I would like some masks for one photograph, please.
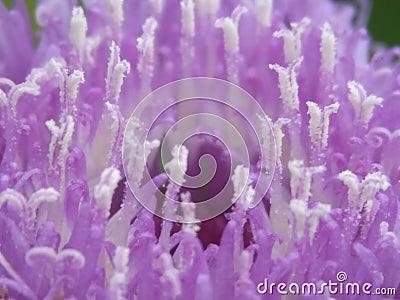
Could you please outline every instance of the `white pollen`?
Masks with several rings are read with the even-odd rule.
[[[321,68],[323,73],[331,74],[333,73],[336,59],[336,38],[333,32],[329,23],[324,23],[321,29],[321,42],[320,46],[321,58]]]
[[[53,165],[54,160],[55,148],[56,147],[58,138],[61,132],[61,129],[56,125],[54,120],[52,119],[45,122],[46,127],[48,128],[51,134],[51,139],[49,145],[48,160],[49,158],[49,166],[52,167]]]
[[[167,171],[170,178],[178,185],[182,185],[185,181],[184,177],[187,170],[188,149],[185,146],[181,145],[182,146],[175,145],[172,151],[172,160],[166,163],[164,167]]]
[[[316,103],[309,101],[306,102],[306,103],[308,107],[308,114],[310,115],[309,128],[309,133],[311,140],[312,143],[316,143],[321,139],[322,131],[321,125],[322,121],[322,113],[320,109]]]
[[[303,160],[291,160],[288,164],[288,168],[291,174],[290,184],[292,197],[303,201],[307,202],[312,194],[311,192],[312,176],[316,174],[324,172],[326,170],[325,166],[306,167]]]
[[[120,61],[120,48],[113,41],[110,50],[110,58],[108,63],[106,84],[107,96],[108,100],[115,102],[119,99],[120,94],[123,82],[125,75],[130,73],[130,64],[125,60]]]
[[[295,217],[296,221],[296,227],[297,235],[299,238],[303,237],[305,228],[306,220],[307,220],[308,212],[307,202],[297,199],[292,199],[289,204],[289,206]]]
[[[249,169],[243,166],[244,165],[239,165],[235,168],[234,173],[231,178],[233,184],[234,190],[234,198],[236,198],[240,196],[244,191],[244,189],[248,183],[250,176]]]
[[[60,151],[58,159],[58,162],[61,167],[61,172],[62,176],[65,176],[65,167],[66,161],[68,154],[68,148],[73,136],[74,128],[75,125],[73,117],[69,114],[66,119],[66,122],[62,124],[63,139],[60,142]]]
[[[8,188],[7,189],[1,192],[0,195],[0,208],[8,201],[9,201],[15,204],[20,211],[24,208],[26,204],[26,200],[24,196],[20,193],[12,189]]]
[[[325,148],[327,147],[328,143],[329,130],[330,116],[331,114],[335,114],[337,113],[340,106],[341,105],[337,102],[323,108],[323,116],[322,135],[322,147]]]
[[[304,33],[310,23],[311,22],[309,18],[305,17],[298,23],[291,23],[291,30],[285,29],[280,30],[273,33],[273,36],[279,38],[283,38],[284,42],[284,47],[285,59],[286,63],[290,63],[300,58],[302,50],[301,39],[302,34]]]
[[[78,53],[81,58],[84,51],[85,43],[86,36],[88,28],[87,21],[83,10],[82,7],[74,7],[72,11],[72,16],[70,24],[69,37],[71,43]]]
[[[317,104],[313,102],[310,101],[306,102],[308,108],[308,114],[310,115],[309,128],[309,132],[310,138],[312,143],[323,149],[327,147],[328,143],[330,117],[330,115],[337,112],[339,108],[339,103],[334,103],[330,105],[326,106],[321,110]]]
[[[350,206],[356,211],[354,212],[360,212],[365,206],[367,209],[367,202],[370,208],[372,204],[377,192],[381,190],[385,191],[390,187],[390,183],[387,177],[383,174],[379,172],[371,173],[367,174],[365,178],[360,182],[358,178],[355,174],[348,170],[347,170],[340,173],[338,178],[348,187],[348,197]]]
[[[36,96],[40,94],[40,89],[38,85],[33,82],[28,81],[17,85],[13,88],[11,89],[10,94],[10,102],[12,107],[16,107],[18,101],[23,94],[28,94]]]
[[[66,84],[67,91],[66,92],[68,96],[67,96],[69,100],[74,105],[78,95],[78,91],[79,85],[85,82],[84,75],[83,71],[76,70],[69,76],[68,76]]]
[[[157,21],[153,18],[149,17],[151,18],[147,18],[142,28],[144,33],[137,39],[137,48],[140,54],[139,61],[137,65],[137,69],[142,79],[142,84],[144,87],[144,89],[150,89],[150,82],[153,77],[154,69],[154,65],[155,33],[156,28],[157,29],[158,25]]]
[[[338,177],[348,188],[348,199],[350,204],[356,204],[359,196],[361,192],[361,184],[357,176],[352,172],[348,170],[341,172],[338,176]]]
[[[283,67],[277,64],[270,64],[269,67],[272,70],[276,71],[278,75],[279,86],[281,94],[281,98],[283,105],[284,110],[286,113],[292,111],[299,111],[299,104],[298,89],[299,89],[296,76],[297,76],[297,71],[303,59],[302,56],[300,59],[287,67]]]
[[[283,170],[282,163],[281,159],[283,151],[282,150],[283,139],[285,135],[282,129],[283,126],[289,124],[291,120],[287,118],[279,118],[274,124],[273,126],[275,138],[276,152],[276,157],[280,174]]]
[[[142,150],[143,145],[138,136],[140,131],[140,127],[137,122],[131,122],[127,128],[126,131],[124,140],[127,145],[127,154],[124,158],[124,163],[126,167],[127,177],[135,179],[134,181],[130,182],[130,187],[136,191],[139,190],[140,184],[142,180],[143,176],[143,172],[147,158],[153,149],[158,148],[160,144],[160,140],[145,141],[144,154]]]
[[[387,177],[383,174],[379,172],[374,172],[376,173],[371,173],[366,176],[362,182],[362,189],[361,193],[360,198],[359,208],[362,209],[365,204],[369,201],[374,199],[377,192],[381,190],[385,191],[386,190],[390,187],[390,184]]]
[[[34,211],[38,208],[41,203],[46,202],[56,202],[59,198],[59,192],[57,191],[53,188],[49,188],[45,189],[41,189],[32,194],[32,195],[29,199],[29,205],[32,209]]]
[[[376,106],[382,106],[383,99],[374,95],[367,96],[366,92],[364,88],[360,83],[353,81],[348,81],[348,87],[349,91],[348,98],[352,105],[355,111],[355,115],[357,120],[365,127],[367,127],[373,115],[374,110]]]
[[[112,197],[120,179],[121,179],[121,175],[119,170],[113,166],[107,168],[102,172],[99,184],[95,186],[94,195],[98,207],[105,211],[108,216],[109,210],[111,206]]]
[[[256,17],[259,24],[264,27],[270,27],[272,23],[273,9],[273,0],[256,0],[255,3],[256,13]]]
[[[196,223],[199,221],[196,217],[196,213],[195,209],[196,207],[195,203],[191,202],[191,197],[190,192],[185,192],[180,195],[182,200],[182,204],[183,202],[184,204],[182,208],[183,212],[184,223],[185,222],[182,226],[183,226],[183,231],[189,234],[194,235],[200,230],[200,225],[199,227]]]
[[[263,164],[266,170],[271,171],[274,166],[274,163],[271,158],[274,157],[273,153],[275,150],[270,146],[273,145],[273,140],[274,138],[271,133],[269,123],[272,123],[271,119],[267,116],[261,116],[259,115],[257,116],[261,124],[261,129],[262,135],[261,144],[263,151],[261,152],[265,155],[262,156],[263,162]]]
[[[382,102],[383,102],[383,98],[375,96],[376,95],[369,95],[364,101],[362,107],[361,117],[364,124],[367,125],[371,119],[373,115],[374,110],[376,106],[381,106]]]
[[[317,230],[320,220],[320,218],[325,216],[329,214],[331,210],[331,205],[327,204],[320,203],[316,203],[318,204],[310,210],[308,222],[309,226],[310,241],[312,242],[313,239]]]
[[[328,204],[318,203],[312,208],[309,208],[307,202],[299,199],[292,199],[289,205],[295,217],[296,221],[297,236],[300,238],[304,236],[305,232],[306,226],[308,226],[310,243],[312,243],[319,224],[321,218],[329,214],[331,210],[331,205]]]
[[[34,267],[37,260],[38,259],[42,260],[44,258],[49,263],[56,261],[57,255],[54,249],[50,247],[41,246],[37,246],[28,250],[25,255],[25,261],[29,266]]]
[[[215,23],[215,27],[223,29],[224,37],[225,51],[229,54],[235,54],[239,53],[239,39],[238,26],[241,16],[247,12],[247,8],[244,7],[244,6],[238,5],[232,13],[231,17],[228,17],[217,19]]]

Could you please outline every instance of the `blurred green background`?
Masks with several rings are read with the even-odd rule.
[[[382,42],[390,46],[396,45],[400,45],[400,0],[374,0],[369,25],[369,30],[375,40]]]
[[[368,28],[372,36],[375,40],[383,43],[389,46],[400,45],[400,0],[372,0],[372,8],[371,17],[368,26]],[[34,8],[36,0],[26,0],[33,21]],[[10,8],[13,0],[2,0],[8,8]],[[358,0],[335,0],[338,1],[347,1],[357,3]],[[35,29],[38,27],[33,23]]]

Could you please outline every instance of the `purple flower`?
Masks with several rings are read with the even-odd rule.
[[[329,282],[372,284],[371,293],[378,288],[400,288],[400,216],[398,207],[400,158],[397,152],[400,145],[400,85],[399,48],[387,49],[373,42],[365,29],[369,8],[368,1],[360,1],[361,7],[325,0],[254,0],[232,1],[206,0],[82,0],[38,0],[36,11],[37,33],[32,30],[24,0],[15,0],[12,10],[0,6],[0,298],[31,299],[281,299],[283,295],[278,290],[261,293],[266,281],[293,287],[310,282],[324,293],[297,292],[296,299],[389,299],[379,295],[348,295],[322,287]],[[187,89],[177,89],[164,97],[151,99],[141,119],[129,118],[145,97],[170,82],[189,77],[206,77],[227,80],[241,87],[257,100],[264,113],[260,114],[229,89],[212,91],[228,97],[235,112],[202,99],[173,107],[173,98],[186,95]],[[226,187],[231,206],[214,218],[207,218],[209,206],[199,211],[196,205],[215,196]],[[232,122],[245,143],[245,153],[241,153],[240,139],[220,139],[230,128],[224,121]],[[173,127],[195,112],[219,115],[211,121],[194,121]],[[213,170],[211,180],[194,187],[190,178],[202,179],[203,170]],[[193,139],[182,135],[187,128],[202,133]],[[272,183],[268,193],[260,193],[258,182]],[[171,108],[160,112],[159,99]],[[181,222],[167,221],[178,214]]]

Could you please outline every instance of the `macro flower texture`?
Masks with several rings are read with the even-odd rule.
[[[348,293],[321,288],[322,292],[290,290],[288,295],[265,290],[266,279],[277,284],[312,283],[319,289],[330,281],[345,281],[362,284],[368,283],[374,288],[400,288],[400,216],[398,207],[400,190],[400,83],[399,48],[387,48],[373,41],[366,30],[371,2],[359,0],[358,5],[322,0],[37,0],[33,23],[24,0],[14,0],[10,8],[0,2],[0,299],[193,299],[197,300],[314,299],[395,299],[396,295]],[[253,118],[233,123],[244,137],[249,164],[245,164],[242,152],[232,150],[218,139],[229,127],[192,119],[191,127],[213,133],[179,143],[170,138],[166,152],[161,147],[164,138],[185,113],[206,109],[225,120],[232,120],[234,114],[199,101],[192,106],[171,108],[155,121],[153,134],[143,143],[144,123],[130,119],[133,110],[146,95],[171,82],[192,77],[218,79],[240,87],[254,98],[264,113],[260,115],[238,100],[239,106]],[[216,216],[201,219],[195,205],[218,194],[226,185],[228,190],[223,198],[232,204]],[[189,179],[211,166],[203,163],[202,156],[212,156],[215,162],[212,180],[196,187],[185,186]],[[174,213],[174,207],[162,204],[165,197],[184,204],[178,220],[163,219],[163,214]],[[267,174],[270,179],[263,187],[268,190],[255,205],[250,205],[257,194],[256,181]],[[253,125],[262,128],[259,143],[249,142]],[[156,202],[158,214],[144,207],[141,199]],[[149,101],[149,112],[158,112],[159,106]],[[339,271],[347,278],[338,278]]]

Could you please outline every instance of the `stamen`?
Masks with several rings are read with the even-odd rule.
[[[130,73],[130,64],[125,60],[120,61],[120,48],[113,41],[110,49],[111,53],[110,54],[110,58],[108,64],[107,76],[106,83],[106,100],[112,103],[116,103],[119,98],[123,81],[124,76]]]
[[[382,102],[383,102],[383,98],[372,95],[367,96],[365,90],[361,84],[354,81],[349,81],[348,84],[349,93],[348,96],[349,100],[353,106],[354,110],[355,110],[356,118],[364,127],[368,127],[368,125],[372,117],[375,106],[381,106]]]
[[[375,199],[375,194],[380,190],[386,191],[390,186],[390,184],[387,177],[383,174],[379,172],[375,172],[377,173],[371,173],[366,176],[362,183],[363,188],[362,189],[360,197],[361,202],[359,208],[362,209],[364,205],[367,201]]]
[[[119,170],[112,166],[106,169],[102,172],[99,184],[95,188],[94,193],[94,197],[96,200],[97,206],[105,212],[108,217],[111,205],[112,197],[120,179],[121,179],[121,175]]]
[[[32,195],[29,199],[29,205],[31,208],[34,213],[38,207],[39,209],[40,204],[44,202],[56,202],[59,198],[59,193],[53,188],[48,188],[46,189],[41,189],[32,194]]]
[[[106,102],[106,107],[111,117],[112,121],[111,128],[110,127],[111,134],[113,141],[113,143],[108,156],[109,162],[109,164],[114,164],[118,158],[116,156],[120,155],[122,139],[122,134],[121,129],[123,125],[122,122],[122,117],[118,106],[109,102]]]
[[[336,61],[336,38],[333,32],[329,23],[324,23],[321,29],[321,42],[320,46],[321,58],[321,67],[322,73],[327,74],[331,74],[333,73]]]
[[[255,192],[251,185],[250,173],[249,168],[247,168],[242,165],[238,165],[235,169],[233,174],[231,178],[233,184],[234,190],[234,194],[233,199],[236,200],[234,211],[242,213],[246,212],[250,207]]]
[[[60,136],[61,130],[55,123],[56,122],[52,119],[47,121],[46,122],[45,124],[51,133],[51,140],[49,144],[48,158],[49,162],[49,165],[52,169],[55,158],[55,150],[57,143],[58,137]]]
[[[297,71],[303,59],[302,56],[300,59],[291,64],[287,67],[283,67],[277,64],[270,64],[269,67],[271,70],[275,70],[278,74],[279,86],[281,93],[281,99],[283,103],[283,107],[286,114],[292,111],[299,112],[299,100],[298,91],[299,87],[297,81]]]
[[[239,37],[238,26],[240,19],[243,14],[247,13],[247,8],[243,7],[245,6],[238,5],[232,13],[230,17],[221,18],[216,20],[215,25],[216,28],[221,28],[224,34],[225,56],[228,76],[228,80],[237,84],[239,80],[238,68],[239,58]]]
[[[184,177],[187,170],[188,149],[182,145],[181,146],[175,145],[172,151],[172,157],[171,161],[167,162],[164,167],[170,179],[165,195],[167,199],[164,203],[162,210],[162,214],[168,219],[176,213],[176,208],[171,201],[178,200],[178,194],[182,185],[185,181]],[[160,244],[164,246],[168,250],[170,246],[170,235],[172,228],[173,223],[164,218],[162,225],[161,233],[159,238]]]
[[[72,16],[70,24],[69,38],[71,43],[77,52],[81,60],[84,52],[85,43],[86,35],[88,28],[87,21],[83,11],[82,7],[74,7],[72,11]]]
[[[282,129],[283,125],[286,125],[290,123],[290,119],[284,118],[279,118],[274,124],[273,126],[275,139],[276,151],[276,158],[279,172],[282,173],[283,169],[281,158],[282,156],[282,142],[285,135]]]
[[[310,116],[309,128],[311,141],[318,149],[324,149],[328,146],[329,124],[329,119],[330,115],[337,112],[339,108],[339,103],[335,103],[324,107],[322,111],[315,102],[308,101],[306,103],[308,107],[308,113]]]
[[[51,133],[51,140],[49,146],[48,158],[49,160],[49,172],[59,171],[60,179],[60,193],[62,197],[64,196],[65,186],[65,180],[66,162],[68,154],[68,148],[72,140],[73,135],[75,123],[73,118],[70,114],[64,119],[60,119],[61,127],[57,126],[54,120],[48,120],[45,124]],[[55,152],[58,148],[58,153]]]
[[[308,218],[309,227],[310,241],[312,242],[316,232],[321,218],[329,214],[331,210],[331,205],[329,204],[317,203],[317,205],[310,210],[309,220]]]
[[[284,44],[285,62],[290,63],[300,59],[302,50],[301,39],[302,34],[304,33],[308,26],[311,22],[309,18],[305,17],[298,23],[290,23],[291,30],[285,29],[280,30],[273,33],[273,36],[278,38],[282,37],[284,40]]]
[[[172,151],[172,156],[173,156],[172,160],[166,163],[164,167],[167,172],[169,176],[175,184],[180,185],[182,185],[185,181],[184,177],[187,170],[188,149],[184,146],[179,146],[175,145]]]
[[[338,177],[348,188],[348,199],[351,206],[356,205],[357,201],[358,198],[361,192],[361,183],[356,175],[352,172],[348,170],[341,172],[338,176]]]
[[[160,143],[158,140],[148,141],[145,142],[145,153],[142,152],[142,145],[138,137],[140,129],[139,124],[132,121],[126,131],[124,140],[127,145],[128,154],[125,157],[124,165],[126,166],[127,177],[136,179],[134,182],[130,182],[130,187],[136,192],[138,191],[143,177],[143,171],[148,157],[152,150],[159,147]]]
[[[67,99],[66,108],[66,112],[64,113],[68,114],[75,115],[77,109],[76,106],[76,102],[78,95],[78,93],[79,85],[85,82],[84,75],[83,71],[75,70],[72,74],[67,77],[66,86],[66,101]]]
[[[143,32],[142,36],[137,39],[137,48],[140,54],[139,63],[138,61],[137,69],[141,77],[143,90],[142,93],[146,93],[150,90],[151,80],[152,80],[155,66],[154,50],[155,46],[155,31],[158,25],[157,21],[153,18],[147,18],[143,26]]]
[[[56,261],[57,255],[57,254],[54,249],[50,247],[45,247],[37,246],[28,250],[25,255],[25,260],[28,265],[34,268],[38,266],[38,264],[40,264],[44,262],[48,263],[52,263]]]
[[[74,70],[72,74],[68,75],[68,70],[63,62],[57,61],[55,59],[51,59],[45,67],[46,70],[47,68],[52,76],[54,75],[59,78],[60,98],[60,102],[64,105],[61,118],[60,117],[62,123],[67,115],[71,115],[75,116],[77,108],[76,107],[76,102],[78,95],[79,85],[85,82],[84,75],[83,71],[78,70]]]
[[[358,178],[355,174],[348,170],[346,170],[339,174],[339,178],[348,188],[348,194],[349,206],[355,210],[355,212],[360,212],[364,209],[367,202],[375,199],[376,193],[381,190],[385,191],[390,187],[390,183],[387,177],[383,174],[379,172],[371,173],[366,176],[361,183]]]
[[[295,216],[296,222],[297,237],[301,238],[304,234],[305,227],[308,214],[308,207],[307,202],[297,199],[292,199],[289,204],[290,208]]]
[[[312,243],[320,221],[320,218],[325,216],[329,214],[331,210],[331,205],[328,204],[318,203],[313,208],[309,208],[307,202],[299,199],[292,199],[289,205],[292,211],[295,216],[296,221],[297,237],[301,239],[304,235],[307,224],[308,226],[308,230],[310,243]]]
[[[268,122],[272,124],[272,123],[271,119],[267,116],[262,116],[258,115],[257,117],[259,118],[261,124],[262,132],[262,138],[261,145],[265,154],[263,157],[264,161],[263,162],[265,169],[269,172],[271,172],[274,166],[274,160],[273,162],[274,153],[275,149],[271,149],[271,145],[273,145],[273,141],[274,137],[272,133],[269,129],[270,129]],[[280,150],[276,149],[277,153]],[[276,145],[276,148],[278,148],[278,145]]]
[[[188,234],[195,236],[198,231],[200,230],[200,226],[196,224],[199,220],[196,218],[195,211],[195,204],[191,202],[191,197],[190,192],[186,192],[180,194],[183,203],[185,203],[183,207],[182,206],[183,212],[184,223],[183,226],[183,231]]]
[[[26,205],[26,200],[24,196],[20,193],[14,190],[15,189],[10,189],[8,188],[0,193],[0,208],[7,202],[9,201],[16,205],[16,206],[21,212],[23,209]]]
[[[28,80],[25,82],[17,85],[12,88],[11,89],[9,95],[11,107],[14,111],[17,105],[18,101],[23,94],[28,94],[36,96],[40,94],[40,90],[39,86],[35,83]]]
[[[291,175],[290,188],[291,186],[291,194],[293,198],[301,200],[307,202],[312,195],[311,190],[312,176],[316,174],[324,172],[326,170],[325,166],[307,167],[304,166],[304,161],[300,160],[292,160],[288,162],[288,167],[290,171]]]
[[[255,3],[255,11],[257,20],[260,25],[264,27],[270,27],[272,23],[273,9],[273,0],[256,0]]]

